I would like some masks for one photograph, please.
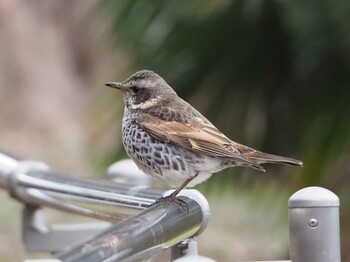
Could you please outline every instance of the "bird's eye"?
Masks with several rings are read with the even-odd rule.
[[[131,92],[135,95],[139,93],[141,89],[140,88],[136,86],[132,86],[131,88]]]

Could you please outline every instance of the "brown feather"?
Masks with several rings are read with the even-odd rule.
[[[190,124],[179,122],[162,120],[154,116],[143,114],[138,117],[137,123],[152,136],[163,141],[173,143],[198,153],[205,154],[209,156],[227,158],[241,162],[260,170],[262,170],[254,160],[247,157],[234,147],[233,141],[232,141],[223,134],[212,125],[199,120],[190,125]]]
[[[189,122],[168,121],[164,120],[152,115],[146,114],[138,116],[137,123],[154,137],[163,141],[173,143],[198,153],[205,154],[209,156],[227,158],[243,162],[256,169],[262,170],[262,168],[258,165],[268,163],[284,163],[298,166],[302,166],[302,162],[294,159],[266,153],[258,151],[249,147],[240,144],[233,141],[228,138],[206,119],[194,118],[190,125]]]

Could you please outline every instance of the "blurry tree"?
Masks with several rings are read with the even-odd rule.
[[[325,1],[231,0],[213,1],[209,0],[167,1],[156,0],[148,1],[127,0],[115,1],[106,0],[102,4],[112,21],[112,36],[118,46],[123,48],[133,59],[135,65],[122,77],[118,76],[118,80],[122,80],[136,69],[147,68],[155,71],[165,78],[176,90],[180,96],[188,100],[230,137],[239,142],[247,144],[268,152],[294,156],[304,161],[304,168],[291,170],[299,173],[292,184],[286,185],[291,192],[298,188],[311,185],[319,185],[332,189],[341,197],[344,209],[342,220],[349,219],[350,210],[346,208],[350,198],[349,175],[350,145],[350,48],[350,7],[345,0]],[[344,240],[348,246],[349,240]]]
[[[254,0],[216,1],[140,1],[104,1],[113,19],[113,36],[117,44],[122,46],[133,58],[137,67],[152,69],[164,77],[177,91],[179,95],[189,100],[225,132],[238,141],[252,145],[267,151],[298,156],[304,160],[305,164],[297,187],[329,182],[326,177],[330,164],[334,164],[340,156],[347,153],[350,140],[350,106],[348,102],[350,98],[350,59],[348,46],[350,37],[347,1],[292,1]]]

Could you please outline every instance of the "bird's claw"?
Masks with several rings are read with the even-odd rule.
[[[170,203],[174,203],[178,205],[180,207],[181,211],[186,211],[187,213],[189,212],[189,208],[187,203],[183,200],[175,197],[175,196],[170,195],[168,196],[162,197],[158,199],[153,203],[149,206],[157,205],[155,204],[167,202]]]

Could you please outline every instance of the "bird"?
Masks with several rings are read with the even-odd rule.
[[[187,203],[176,197],[182,189],[194,186],[205,181],[215,173],[225,169],[238,166],[252,168],[259,171],[266,171],[261,164],[274,163],[279,163],[302,166],[302,162],[295,159],[262,152],[233,141],[224,134],[205,117],[186,101],[179,97],[173,89],[162,77],[150,70],[143,70],[135,73],[122,82],[106,82],[106,86],[120,90],[123,94],[125,107],[122,122],[122,141],[127,154],[135,163],[141,171],[148,175],[162,180],[175,189],[170,195],[163,197],[156,202],[166,201],[175,202],[188,209]]]

